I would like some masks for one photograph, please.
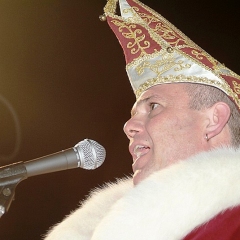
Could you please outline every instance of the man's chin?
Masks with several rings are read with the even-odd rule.
[[[133,179],[133,184],[136,185],[137,185],[145,179],[151,174],[149,172],[148,174],[142,170],[137,170],[134,172]]]

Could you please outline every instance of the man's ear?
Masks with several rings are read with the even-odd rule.
[[[231,113],[230,108],[226,103],[222,102],[217,102],[211,107],[207,109],[207,112],[209,120],[209,124],[208,124],[206,129],[206,133],[209,139],[219,134],[223,129],[227,123],[229,119]]]

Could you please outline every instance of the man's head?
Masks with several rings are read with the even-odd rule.
[[[125,132],[130,140],[130,151],[133,157],[134,183],[137,183],[155,171],[163,168],[177,161],[185,159],[194,154],[223,146],[239,147],[240,141],[240,128],[238,123],[240,115],[240,76],[235,73],[219,62],[192,41],[162,16],[138,0],[109,0],[104,9],[104,15],[99,19],[106,20],[118,39],[124,51],[126,62],[126,70],[137,100],[133,108],[132,118],[125,124]],[[117,3],[119,3],[121,15],[117,15]]]
[[[228,105],[227,98],[222,101],[218,100],[220,90],[217,90],[216,97],[210,95],[215,88],[204,86],[198,84],[180,83],[175,84],[167,84],[157,85],[146,90],[136,102],[133,107],[131,119],[125,125],[124,130],[130,141],[129,149],[133,159],[134,183],[135,185],[155,171],[162,169],[180,160],[184,160],[192,155],[219,147],[232,145],[233,139],[229,125],[232,109],[237,107]],[[198,102],[200,94],[202,101]]]

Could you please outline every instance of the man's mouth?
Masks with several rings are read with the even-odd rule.
[[[136,159],[137,159],[144,155],[148,152],[150,148],[148,146],[140,145],[136,145],[134,148],[134,149],[133,153],[135,157],[136,155]]]

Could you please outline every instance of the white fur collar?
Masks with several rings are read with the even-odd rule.
[[[220,149],[210,152],[202,153],[190,159],[180,162],[153,174],[148,178],[135,187],[133,187],[129,180],[111,186],[92,197],[79,209],[54,229],[47,240],[55,240],[68,239],[75,240],[79,239],[84,240],[120,240],[131,239],[144,240],[148,239],[155,240],[166,240],[181,239],[197,226],[209,220],[215,215],[223,210],[240,204],[240,150],[237,151],[229,149]]]

